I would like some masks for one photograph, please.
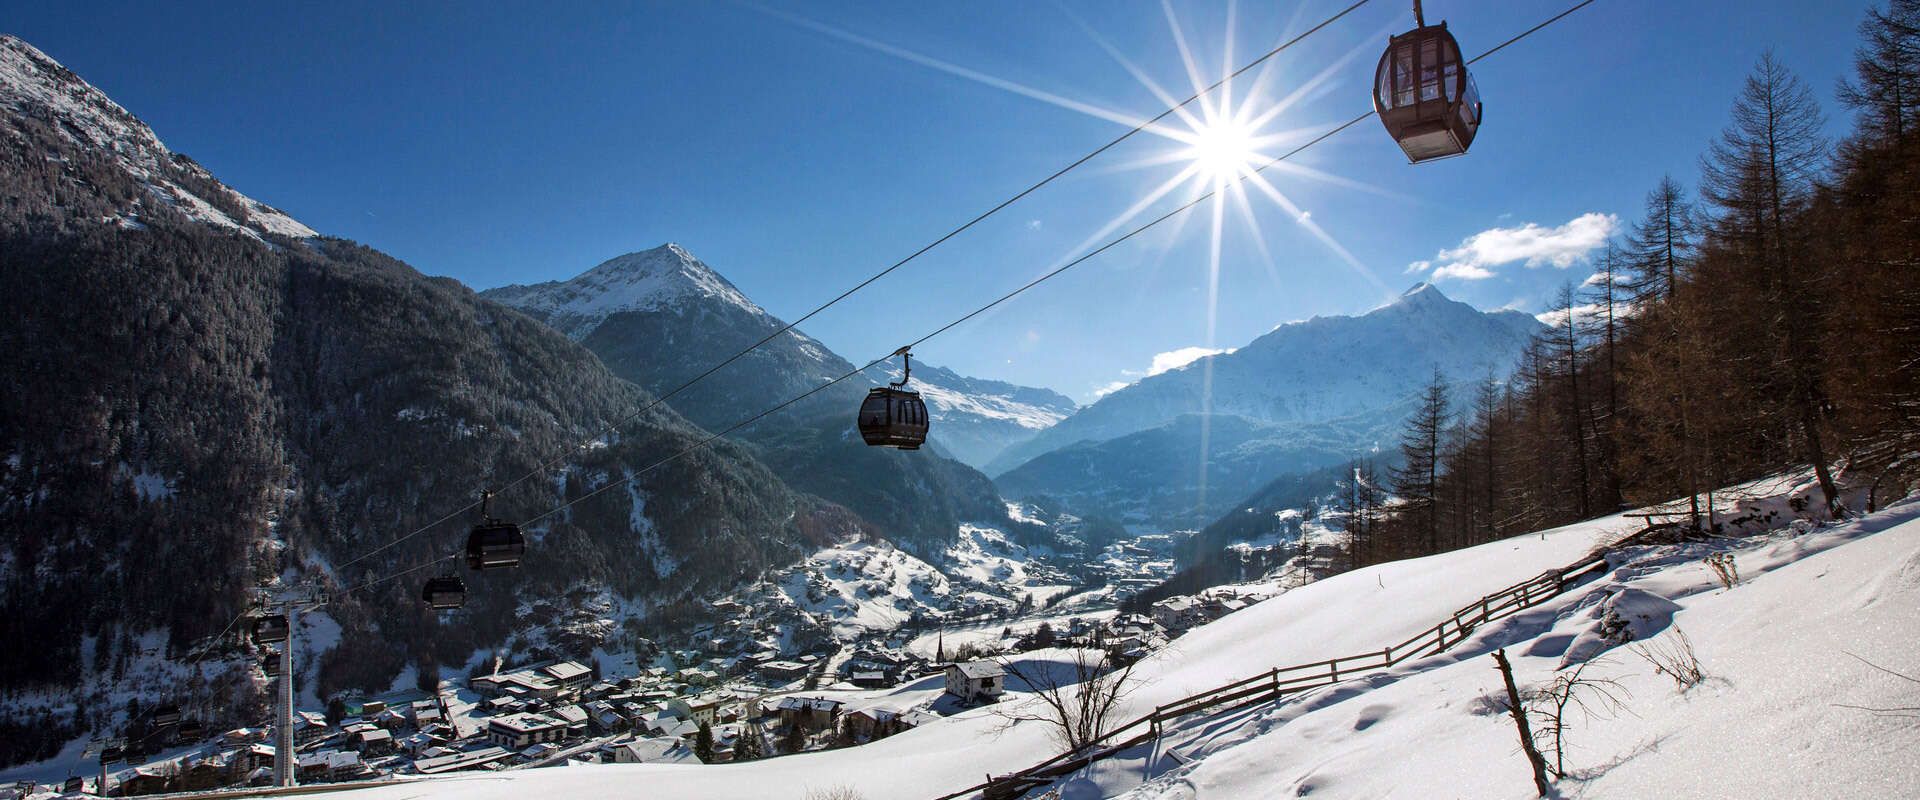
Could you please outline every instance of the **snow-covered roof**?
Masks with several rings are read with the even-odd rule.
[[[662,737],[637,740],[616,745],[615,749],[625,751],[627,760],[639,763],[702,763],[698,756],[678,738],[666,738]]]
[[[568,682],[582,678],[591,674],[591,668],[576,662],[562,662],[545,667],[540,670],[557,681]]]
[[[957,670],[965,677],[969,679],[983,679],[1003,676],[1005,672],[1000,664],[990,661],[971,661],[957,663],[949,665],[948,669]]]

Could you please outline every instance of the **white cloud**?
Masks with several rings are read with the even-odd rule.
[[[1214,349],[1194,346],[1156,354],[1148,371],[1149,376],[1158,374],[1182,367],[1195,361],[1208,356],[1231,353],[1234,349]]]
[[[1490,278],[1495,275],[1492,271],[1477,265],[1458,262],[1443,265],[1434,271],[1433,278],[1437,280],[1450,278],[1462,280],[1480,280]]]
[[[1027,228],[1030,230],[1040,230],[1043,226],[1042,220],[1037,219],[1032,219],[1027,222]]]
[[[1193,346],[1160,353],[1153,356],[1150,367],[1144,372],[1131,369],[1120,369],[1121,376],[1134,379],[1156,375],[1185,366],[1205,357],[1235,352],[1233,348],[1218,349]],[[1092,389],[1092,397],[1098,399],[1132,385],[1134,380],[1115,380]]]
[[[1423,272],[1432,266],[1434,279],[1481,280],[1495,276],[1494,268],[1518,262],[1529,268],[1548,266],[1564,269],[1585,261],[1592,252],[1602,247],[1619,228],[1619,220],[1615,215],[1589,212],[1557,227],[1547,228],[1534,223],[1527,223],[1517,227],[1496,227],[1475,234],[1463,240],[1459,246],[1440,251],[1433,261],[1415,261],[1409,267],[1407,272]]]
[[[1418,260],[1410,263],[1403,274],[1413,274],[1426,272],[1432,268],[1433,264],[1430,260]]]

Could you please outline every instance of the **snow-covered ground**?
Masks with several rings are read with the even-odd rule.
[[[820,550],[776,579],[780,599],[806,612],[828,627],[836,639],[851,639],[870,632],[894,630],[915,614],[944,606],[951,589],[947,577],[923,561],[886,543],[852,542]]]
[[[1920,686],[1879,671],[1865,661],[1912,675],[1917,672],[1911,644],[1920,627],[1920,504],[1909,503],[1861,520],[1821,529],[1798,522],[1761,537],[1624,552],[1610,573],[1542,606],[1484,628],[1458,649],[1234,716],[1191,720],[1161,741],[1072,776],[1063,796],[1156,798],[1297,796],[1528,797],[1533,792],[1508,719],[1489,710],[1498,678],[1486,653],[1507,647],[1524,685],[1550,680],[1573,642],[1599,625],[1594,609],[1609,597],[1631,589],[1671,600],[1671,617],[1642,621],[1641,631],[1657,638],[1678,627],[1691,636],[1709,680],[1683,693],[1625,647],[1609,650],[1589,672],[1616,679],[1631,692],[1625,711],[1608,719],[1575,719],[1564,792],[1571,796],[1912,796],[1920,781],[1920,730],[1909,721],[1839,706],[1896,707],[1920,705]],[[1433,557],[1381,565],[1300,587],[1196,630],[1138,665],[1139,686],[1126,701],[1127,718],[1191,693],[1277,666],[1363,652],[1406,638],[1480,596],[1568,562],[1635,529],[1636,520],[1612,517]],[[674,796],[762,798],[803,797],[811,789],[847,785],[869,798],[931,797],[1030,764],[1055,751],[1045,730],[1032,723],[1008,725],[988,709],[973,709],[869,745],[727,766],[604,765],[514,774],[466,776],[358,794],[370,798],[466,798]],[[1702,559],[1718,549],[1732,553],[1744,581],[1722,589]]]

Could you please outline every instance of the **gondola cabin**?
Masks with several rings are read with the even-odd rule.
[[[206,738],[207,732],[205,724],[196,719],[189,719],[180,723],[176,736],[178,741],[191,743]]]
[[[1473,141],[1482,119],[1482,102],[1456,41],[1443,22],[1432,26],[1422,25],[1403,35],[1393,36],[1377,67],[1374,98],[1376,114],[1412,164],[1465,154]]]
[[[907,450],[918,450],[925,441],[929,428],[927,408],[919,393],[903,389],[888,387],[877,387],[870,390],[858,414],[858,427],[865,443],[870,446],[884,446]]]
[[[177,705],[168,704],[156,707],[151,713],[149,723],[152,727],[161,728],[178,725],[182,717],[180,709]]]
[[[458,576],[440,576],[429,579],[423,588],[422,599],[430,608],[436,610],[463,608],[466,589],[463,581]]]
[[[289,625],[287,617],[282,614],[270,614],[257,617],[253,623],[253,637],[256,642],[265,643],[276,643],[286,641],[289,636]]]
[[[518,567],[525,551],[525,539],[517,523],[490,520],[471,529],[467,543],[466,553],[468,567],[473,570],[481,570]]]
[[[269,678],[275,678],[281,674],[281,657],[278,651],[270,650],[264,655],[260,657],[259,664],[263,674]]]

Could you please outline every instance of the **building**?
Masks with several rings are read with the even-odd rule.
[[[882,708],[866,708],[846,713],[844,717],[843,727],[858,740],[867,741],[886,737],[906,728],[902,721],[899,712]]]
[[[488,721],[487,738],[495,744],[510,751],[518,752],[538,743],[558,741],[563,738],[567,727],[566,722],[542,715],[522,713],[493,718]]]
[[[973,661],[950,664],[945,668],[946,691],[966,703],[997,701],[1004,690],[1004,670],[999,664],[989,661]]]
[[[614,763],[628,764],[637,763],[678,763],[699,764],[703,762],[683,740],[678,738],[650,738],[621,743],[610,747]]]
[[[376,757],[392,754],[395,749],[395,742],[391,731],[381,728],[357,732],[354,737],[354,745],[365,757]]]
[[[1184,631],[1205,623],[1210,620],[1203,605],[1192,597],[1180,596],[1166,599],[1153,603],[1150,609],[1154,622],[1169,631]]]
[[[809,670],[806,665],[792,661],[772,661],[760,665],[757,671],[763,676],[771,680],[784,681],[796,680],[804,676]]]
[[[795,696],[781,697],[772,707],[783,725],[800,727],[810,731],[829,730],[834,728],[843,705],[842,701],[823,698],[810,698]]]
[[[430,775],[475,768],[510,758],[514,753],[500,747],[487,747],[467,752],[455,753],[421,759],[414,762],[414,767],[419,773]]]
[[[850,674],[850,681],[856,686],[862,688],[889,688],[895,684],[886,671],[878,670],[870,671],[857,671]]]
[[[297,745],[309,743],[325,736],[329,733],[329,726],[324,714],[313,712],[299,711],[294,713],[294,740]]]
[[[366,768],[359,754],[351,751],[324,750],[300,755],[297,762],[297,770],[301,781],[337,781],[350,780],[365,775]]]
[[[561,689],[569,689],[585,686],[593,680],[593,672],[591,668],[578,662],[566,661],[539,668],[539,673]]]

